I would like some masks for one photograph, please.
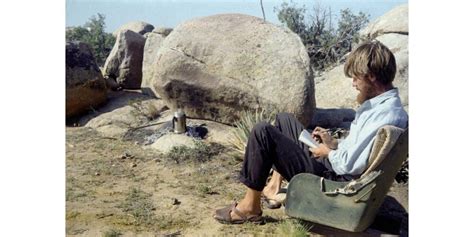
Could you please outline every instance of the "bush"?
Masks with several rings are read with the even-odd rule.
[[[99,65],[103,65],[106,59],[113,47],[115,42],[115,38],[112,34],[104,32],[105,26],[105,15],[98,13],[97,16],[92,16],[89,21],[84,24],[84,26],[74,27],[66,30],[66,41],[80,41],[86,43],[90,45],[93,53],[96,60]]]
[[[206,162],[210,160],[215,156],[219,154],[224,148],[222,145],[215,143],[207,144],[200,140],[194,140],[194,147],[182,146],[175,146],[165,155],[171,160],[178,164],[183,162],[190,161],[197,163],[201,163]]]
[[[358,31],[368,23],[368,15],[360,12],[356,16],[348,9],[341,10],[339,19],[337,24],[337,28],[333,28],[331,7],[323,7],[318,3],[313,9],[312,14],[305,17],[306,9],[304,7],[299,7],[293,2],[288,3],[284,2],[279,8],[277,6],[274,10],[277,14],[279,20],[292,31],[299,35],[308,52],[313,68],[319,70],[324,70],[341,60],[345,54],[351,51],[351,47],[353,43],[357,43],[360,39]],[[309,21],[305,20],[307,18],[311,19]]]

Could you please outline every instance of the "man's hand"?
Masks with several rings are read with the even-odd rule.
[[[309,149],[315,157],[320,158],[327,158],[329,153],[332,150],[329,147],[324,144],[320,144],[318,148],[312,148],[310,147]]]
[[[313,130],[312,135],[313,139],[318,140],[324,144],[328,147],[332,149],[337,149],[338,144],[337,139],[335,139],[329,134],[328,130],[320,127],[317,127]]]

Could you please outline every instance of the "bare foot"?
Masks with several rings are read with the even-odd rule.
[[[270,199],[275,199],[276,195],[280,189],[280,185],[269,185],[265,186],[262,192],[262,195],[267,198]]]

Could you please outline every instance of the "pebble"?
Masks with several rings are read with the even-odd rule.
[[[172,198],[172,205],[179,205],[181,203],[178,199],[174,198]]]
[[[137,164],[135,163],[133,163],[129,166],[131,167],[132,167],[132,168],[137,166]]]
[[[98,172],[95,173],[96,176],[100,176],[100,173]]]

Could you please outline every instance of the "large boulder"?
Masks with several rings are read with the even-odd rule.
[[[352,86],[352,80],[344,76],[344,65],[339,65],[334,68],[330,70],[315,78],[316,83],[315,84],[316,90],[315,96],[318,103],[318,108],[356,108],[358,105],[356,101],[356,97],[358,93]]]
[[[154,66],[152,83],[155,90],[165,101],[170,108],[174,109],[178,107],[183,108],[186,114],[191,117],[208,119],[225,123],[231,123],[238,119],[240,111],[261,108],[290,112],[295,114],[297,118],[305,124],[309,124],[315,106],[313,77],[309,59],[306,50],[299,37],[288,29],[276,26],[256,17],[239,14],[222,14],[192,20],[183,23],[178,26],[167,36],[158,52],[158,59]]]
[[[120,87],[127,89],[140,89],[142,78],[142,71],[143,51],[145,43],[145,38],[139,34],[129,30],[119,32],[115,44],[104,65],[103,72],[105,78],[115,80]]]
[[[141,87],[143,92],[149,95],[157,96],[151,84],[152,84],[153,69],[157,59],[158,52],[165,38],[167,33],[170,34],[164,28],[160,28],[159,31],[155,32],[157,29],[152,32],[148,33],[146,37],[146,41],[144,47],[143,57],[142,74],[143,74]]]
[[[389,34],[385,34],[378,37],[376,39],[388,47],[393,53],[395,57],[397,64],[397,72],[393,83],[395,87],[399,88],[399,94],[403,105],[408,112],[408,101],[409,103],[408,94],[408,79],[409,77],[408,72],[409,66],[408,53],[408,35],[391,33]]]
[[[66,118],[68,118],[79,115],[105,102],[107,98],[107,90],[104,79],[97,64],[89,46],[85,43],[75,41],[75,42],[66,42]]]
[[[148,32],[150,32],[154,30],[154,26],[148,23],[141,21],[133,21],[123,25],[113,32],[113,34],[116,38],[121,31],[130,30],[139,34],[143,35]]]
[[[389,33],[393,33],[404,34],[408,35],[409,30],[408,27],[408,4],[404,4],[394,8],[385,14],[378,18],[372,22],[364,29],[360,33],[362,36],[367,36],[371,39],[375,38],[380,35]]]

